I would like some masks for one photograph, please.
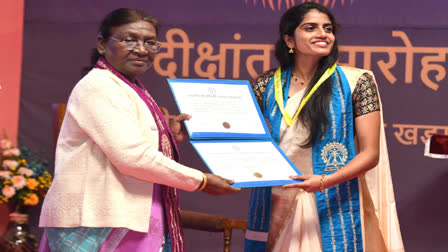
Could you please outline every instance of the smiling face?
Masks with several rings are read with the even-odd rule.
[[[284,40],[289,48],[294,48],[297,57],[306,56],[318,57],[320,58],[329,55],[333,47],[335,39],[333,32],[333,25],[327,15],[315,9],[311,9],[308,13],[306,13],[301,23],[297,27],[294,32],[294,38],[285,34]]]
[[[157,35],[155,27],[150,23],[143,20],[135,22],[112,28],[111,33],[111,39],[105,40],[100,34],[97,39],[97,48],[99,53],[104,56],[109,64],[131,81],[134,81],[137,76],[147,71],[152,64],[153,61],[156,54],[145,49],[142,41],[153,40],[157,40]],[[126,40],[136,40],[140,41],[136,47],[132,50],[128,48],[122,41]]]

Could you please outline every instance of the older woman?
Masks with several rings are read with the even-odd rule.
[[[145,87],[136,78],[148,70],[160,48],[160,44],[157,40],[158,22],[150,16],[138,10],[132,9],[116,9],[106,16],[101,25],[97,39],[97,51],[94,56],[95,66],[74,88],[69,99],[66,113],[57,144],[54,181],[43,204],[39,225],[46,228],[41,244],[40,251],[161,251],[184,251],[184,247],[179,213],[177,188],[188,191],[200,190],[216,195],[235,192],[239,190],[231,186],[232,181],[210,174],[206,174],[178,163],[178,154],[175,140],[183,140],[180,122],[189,117],[183,114],[177,117],[171,131],[157,105]]]
[[[337,66],[338,51],[335,34],[336,26],[333,15],[323,5],[309,2],[290,8],[282,17],[280,23],[280,37],[276,45],[276,56],[280,63],[280,68],[268,72],[257,78],[254,90],[266,119],[271,123],[271,135],[303,175],[291,178],[304,181],[282,187],[253,189],[247,234],[246,251],[352,251],[403,251],[403,247],[396,212],[392,185],[385,146],[379,96],[372,72],[361,69]]]

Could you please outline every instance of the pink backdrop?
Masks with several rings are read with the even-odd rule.
[[[9,137],[15,144],[17,139],[18,131],[19,104],[20,92],[21,69],[22,59],[22,48],[23,26],[24,4],[24,0],[16,0],[12,1],[3,1],[0,5],[0,53],[1,57],[0,62],[0,130],[5,129]]]
[[[9,0],[0,2],[0,128],[1,131],[0,140],[3,136],[3,129],[14,144],[17,142],[19,115],[20,85],[21,75],[22,53],[23,22],[24,10],[24,0]],[[8,220],[7,216],[8,212],[6,205],[0,205],[0,234],[4,232]]]

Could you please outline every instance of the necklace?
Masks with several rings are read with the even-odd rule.
[[[296,76],[294,72],[292,74],[293,79],[297,82],[295,83],[298,83],[299,86],[304,86],[306,85],[304,81],[300,81],[298,77]]]
[[[280,66],[275,72],[274,77],[274,88],[275,92],[274,93],[276,102],[281,113],[287,125],[291,126],[292,124],[297,118],[303,107],[315,92],[323,83],[326,80],[334,73],[337,65],[335,63],[333,66],[327,69],[310,91],[305,97],[301,103],[294,117],[292,117],[285,111],[281,77],[281,70]]]

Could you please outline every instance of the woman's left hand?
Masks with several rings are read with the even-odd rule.
[[[186,139],[186,138],[188,134],[185,127],[183,123],[184,120],[189,120],[191,117],[191,115],[183,113],[180,114],[176,116],[171,116],[170,119],[169,126],[172,133],[176,142],[178,143]]]
[[[294,175],[289,177],[290,178],[294,180],[303,180],[303,182],[295,183],[282,186],[282,188],[300,188],[306,191],[307,192],[315,192],[320,190],[321,180],[321,175]]]

